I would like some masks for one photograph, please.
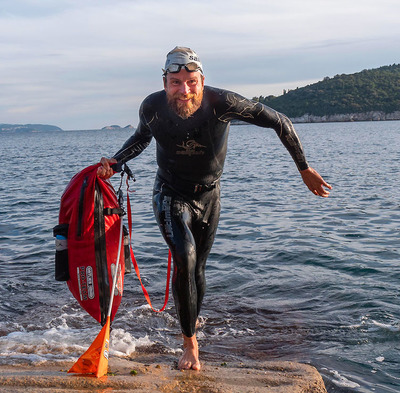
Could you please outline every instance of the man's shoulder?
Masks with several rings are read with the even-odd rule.
[[[209,86],[205,86],[204,93],[206,100],[209,104],[215,108],[215,109],[220,115],[231,109],[248,101],[245,97],[235,92],[228,90]]]
[[[223,106],[227,102],[227,98],[231,92],[227,90],[220,88],[209,86],[204,86],[204,97],[207,102],[211,105],[215,107]]]
[[[143,100],[142,104],[147,105],[157,105],[157,104],[165,102],[166,96],[166,94],[164,90],[160,90],[149,95]]]
[[[216,87],[205,85],[204,88],[204,94],[206,94],[212,96],[217,96],[217,97],[225,95],[228,91],[224,89]]]
[[[209,86],[205,86],[204,88],[204,92],[208,97],[221,100],[222,101],[228,101],[233,97],[244,98],[244,97],[237,93],[230,90],[215,87]]]
[[[166,95],[164,90],[160,90],[162,91],[155,92],[147,96],[142,102],[139,109],[139,114],[140,122],[144,125],[148,126],[150,119],[153,119],[156,113],[165,110],[166,104]]]

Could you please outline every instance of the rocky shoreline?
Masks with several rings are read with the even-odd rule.
[[[320,116],[316,116],[308,114],[304,114],[303,116],[290,118],[293,123],[312,123],[335,122],[344,122],[367,121],[379,121],[400,120],[400,111],[396,111],[391,113],[386,113],[378,111],[370,111],[372,112],[360,113],[339,114]]]
[[[170,393],[193,393],[197,392],[220,393],[327,393],[321,376],[313,366],[297,363],[284,361],[251,363],[228,364],[206,363],[200,372],[192,371],[178,371],[173,362],[160,359],[110,359],[109,366],[111,371],[108,376],[98,379],[88,376],[77,376],[66,373],[71,363],[49,362],[39,365],[7,365],[0,366],[0,384],[2,393],[24,393],[28,391],[32,393],[70,393],[80,391],[103,392]]]

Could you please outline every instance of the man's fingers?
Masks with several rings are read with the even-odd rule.
[[[97,175],[102,178],[106,178],[107,172],[105,167],[101,166],[99,166],[97,171]]]
[[[110,162],[111,164],[117,162],[115,159],[109,159],[105,157],[102,157],[100,161],[100,162],[102,165],[106,170],[110,169]]]
[[[323,197],[328,197],[330,194],[330,192],[326,190],[321,186],[321,188],[319,190],[315,190],[316,192],[315,194],[320,196]]]
[[[330,194],[331,193],[327,190],[323,188],[322,184],[319,185],[314,187],[309,187],[310,191],[314,194],[323,197],[328,197]],[[328,188],[332,189],[332,187],[330,187]],[[327,188],[329,186],[328,184]]]
[[[102,157],[100,161],[101,166],[98,167],[97,173],[99,177],[107,179],[113,176],[114,172],[111,167],[110,165],[117,162],[117,160],[112,158],[113,159],[109,159],[105,157]]]

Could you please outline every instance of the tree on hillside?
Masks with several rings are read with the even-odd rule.
[[[305,114],[317,116],[354,113],[362,113],[374,111],[389,113],[400,110],[400,65],[395,65],[381,67],[377,69],[365,70],[358,73],[337,75],[332,78],[326,77],[320,82],[292,90],[287,91],[282,95],[277,97],[270,95],[266,97],[261,96],[253,99],[286,114],[290,117],[299,117]]]

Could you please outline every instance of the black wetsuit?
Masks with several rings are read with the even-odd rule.
[[[173,291],[176,308],[183,332],[188,337],[193,337],[205,290],[204,270],[207,258],[212,246],[218,225],[220,209],[220,187],[219,180],[222,174],[227,150],[227,144],[230,121],[234,119],[240,120],[263,127],[273,128],[291,155],[299,170],[307,169],[308,165],[299,140],[291,122],[287,117],[262,104],[253,102],[233,92],[205,86],[202,105],[191,117],[185,120],[179,117],[168,105],[165,91],[156,92],[145,99],[140,107],[140,122],[135,132],[114,156],[119,161],[125,162],[135,157],[143,151],[154,137],[157,144],[157,156],[158,170],[154,187],[153,205],[156,218],[164,238],[171,250],[174,262]]]

